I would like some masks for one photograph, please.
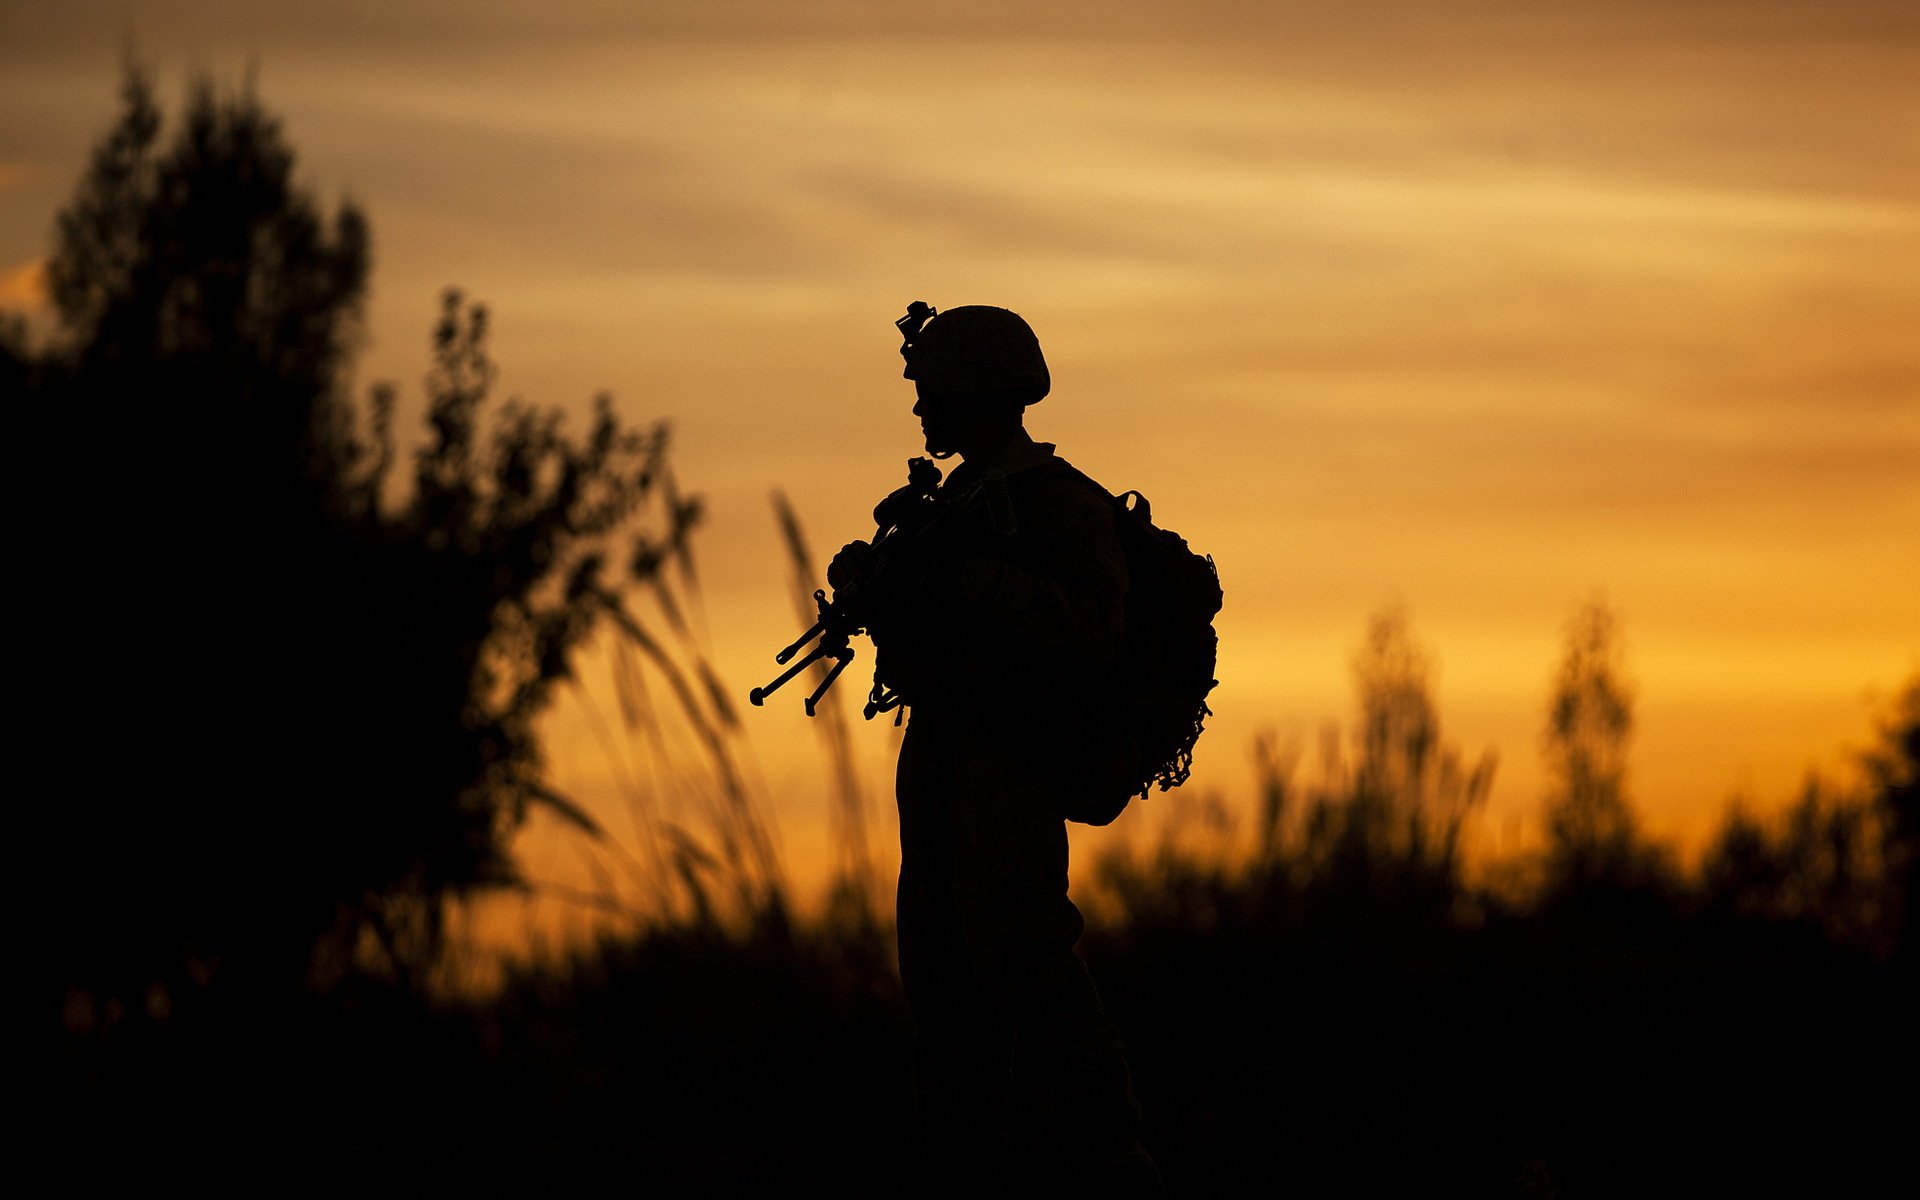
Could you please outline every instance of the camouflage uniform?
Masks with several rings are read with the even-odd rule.
[[[1095,696],[1121,641],[1127,571],[1111,508],[1103,493],[1024,432],[988,462],[960,465],[941,491],[951,509],[914,558],[895,566],[891,620],[876,622],[883,669],[911,706],[897,778],[902,852],[897,914],[901,970],[917,1022],[916,1083],[924,1129],[938,1168],[958,1189],[977,1186],[1004,1151],[1079,1176],[1148,1163],[1135,1138],[1138,1120],[1119,1040],[1075,947],[1084,925],[1069,897],[1063,801],[1105,755]]]

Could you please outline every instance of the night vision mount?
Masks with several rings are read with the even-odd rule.
[[[904,316],[896,320],[895,324],[902,334],[903,340],[901,348],[902,357],[907,359],[914,340],[924,328],[927,322],[937,315],[937,310],[923,301],[916,300],[910,303]]]

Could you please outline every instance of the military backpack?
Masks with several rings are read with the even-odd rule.
[[[1097,826],[1111,823],[1134,797],[1179,786],[1190,774],[1194,747],[1211,712],[1205,700],[1216,684],[1217,636],[1212,624],[1224,598],[1214,560],[1193,550],[1181,535],[1153,523],[1150,502],[1137,490],[1116,495],[1077,471],[1111,503],[1129,574],[1123,638],[1111,681],[1111,715],[1124,735],[1126,763],[1100,787],[1080,797],[1067,812],[1068,818]]]

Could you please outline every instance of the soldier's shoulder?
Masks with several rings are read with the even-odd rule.
[[[1073,527],[1104,528],[1113,520],[1113,496],[1105,487],[1064,459],[1056,456],[1034,469],[1009,478],[1010,484],[1018,480],[1026,507],[1035,514],[1051,514],[1048,523]]]
[[[1113,494],[1096,480],[1063,457],[1055,455],[1031,472],[1035,487],[1090,501],[1111,502]]]

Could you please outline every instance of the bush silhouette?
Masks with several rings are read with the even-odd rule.
[[[700,508],[671,494],[665,428],[630,428],[602,396],[587,430],[569,434],[558,412],[492,401],[486,313],[449,291],[433,332],[424,436],[397,439],[390,388],[357,402],[347,388],[371,257],[368,223],[350,203],[328,212],[294,180],[294,152],[258,100],[198,83],[170,136],[146,78],[129,69],[120,113],[61,218],[47,277],[58,329],[38,347],[15,325],[0,342],[0,372],[16,389],[31,441],[49,590],[41,611],[43,709],[88,761],[49,810],[52,871],[74,899],[52,913],[49,1001],[82,1028],[145,1009],[158,1015],[217,987],[284,992],[338,978],[353,966],[414,975],[433,963],[449,899],[517,881],[504,839],[534,806],[545,806],[592,832],[591,819],[543,784],[534,721],[569,674],[572,653],[633,585],[655,578],[686,545]]]

